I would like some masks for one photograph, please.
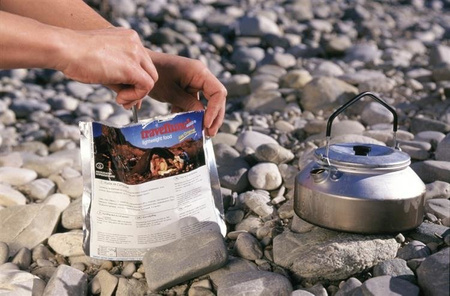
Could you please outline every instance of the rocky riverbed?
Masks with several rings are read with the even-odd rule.
[[[119,125],[130,124],[131,113],[114,104],[114,93],[98,85],[85,85],[65,79],[61,73],[43,69],[0,71],[0,294],[9,295],[306,295],[449,295],[450,195],[450,1],[368,1],[294,0],[290,1],[186,0],[113,0],[88,2],[109,17],[114,24],[135,29],[149,48],[202,60],[228,89],[227,114],[219,134],[213,139],[221,184],[228,232],[224,241],[214,233],[200,234],[152,251],[142,262],[114,262],[89,258],[83,254],[81,200],[83,189],[80,158],[78,121],[83,120],[104,121]],[[398,138],[402,149],[411,156],[413,169],[426,185],[424,221],[416,230],[388,235],[360,235],[329,230],[312,225],[297,217],[293,212],[294,178],[308,161],[313,150],[323,145],[326,122],[332,110],[364,90],[375,92],[396,109],[399,116]],[[334,142],[361,142],[392,146],[392,115],[374,102],[367,100],[354,105],[334,121],[332,135]],[[168,113],[168,106],[147,98],[139,115],[146,118]]]

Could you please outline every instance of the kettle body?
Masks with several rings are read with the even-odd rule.
[[[394,113],[394,137],[397,127],[397,116],[394,110],[373,94],[367,92],[359,95],[333,113],[328,122],[327,129],[327,146],[316,149],[315,154],[315,159],[311,162],[296,175],[294,194],[294,211],[301,218],[313,224],[332,229],[350,232],[371,234],[380,233],[393,233],[413,229],[420,225],[423,220],[425,196],[425,184],[409,166],[410,162],[410,156],[403,152],[395,144],[393,148],[379,145],[355,143],[342,143],[330,145],[331,124],[333,119],[347,107],[364,96],[368,95],[376,99]]]

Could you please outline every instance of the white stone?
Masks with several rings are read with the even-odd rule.
[[[16,190],[10,186],[5,184],[0,184],[0,205],[4,206],[21,205],[25,205],[27,200],[25,196],[20,192]]]
[[[34,171],[29,169],[24,168],[10,167],[0,167],[0,182],[6,183],[11,185],[16,186],[22,185],[30,182],[36,179],[38,174]]]
[[[255,189],[259,189],[272,190],[277,189],[282,183],[282,178],[279,170],[276,164],[272,163],[259,163],[251,168],[248,172],[248,179],[250,183]]]

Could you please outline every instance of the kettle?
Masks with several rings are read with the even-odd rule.
[[[409,166],[411,162],[410,156],[399,149],[396,138],[398,117],[396,111],[377,96],[370,92],[365,92],[358,95],[337,109],[328,120],[326,130],[326,145],[315,150],[315,159],[299,172],[295,179],[294,198],[294,211],[301,218],[313,224],[331,229],[349,232],[370,234],[399,232],[415,228],[423,222],[425,184]],[[371,97],[389,110],[393,115],[394,147],[371,144],[349,143],[330,144],[332,122],[340,113],[365,96]]]

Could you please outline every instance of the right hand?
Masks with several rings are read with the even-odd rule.
[[[128,109],[135,105],[140,106],[142,98],[146,96],[153,88],[158,78],[158,73],[153,63],[146,50],[142,44],[137,33],[133,30],[112,27],[107,29],[79,31],[70,31],[69,40],[61,59],[57,61],[58,65],[56,68],[61,71],[69,78],[84,83],[97,83],[105,85],[117,92],[116,102],[125,108]]]

